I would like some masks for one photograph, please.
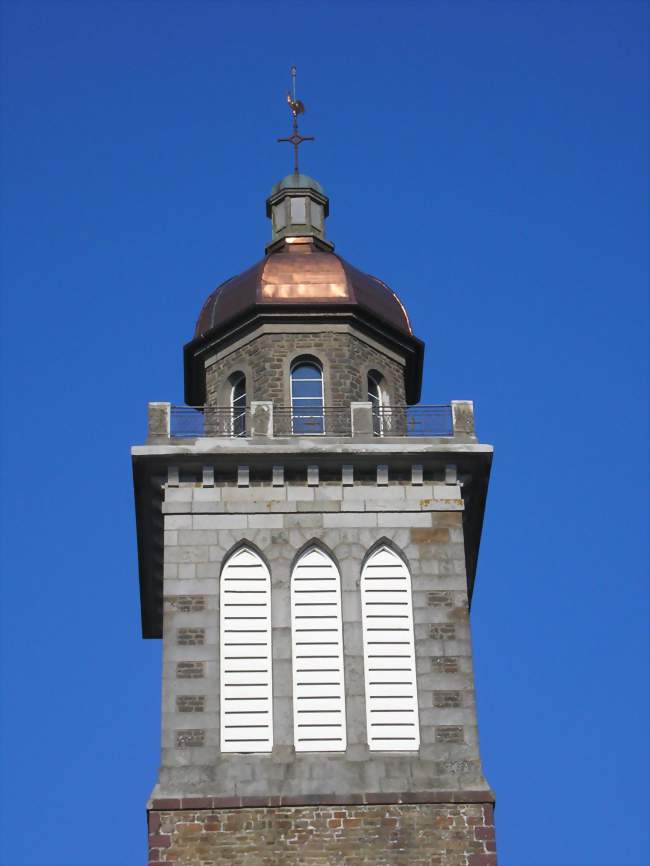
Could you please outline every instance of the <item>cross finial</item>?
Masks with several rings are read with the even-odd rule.
[[[305,107],[303,102],[296,97],[296,67],[292,66],[290,71],[291,77],[291,88],[287,94],[287,99],[292,115],[293,128],[291,136],[284,138],[278,138],[277,142],[288,142],[292,144],[294,149],[294,173],[299,175],[298,152],[299,145],[303,142],[316,140],[311,136],[300,136],[298,129],[298,115],[305,112]]]

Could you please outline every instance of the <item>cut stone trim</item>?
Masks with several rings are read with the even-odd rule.
[[[463,790],[455,791],[393,792],[380,793],[368,792],[364,793],[309,795],[301,796],[288,795],[268,796],[253,796],[170,798],[152,799],[148,805],[148,811],[169,811],[194,809],[247,808],[258,807],[340,805],[441,804],[484,804],[494,806],[496,798],[491,790]]]

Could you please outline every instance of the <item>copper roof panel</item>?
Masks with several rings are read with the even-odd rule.
[[[355,304],[373,314],[397,330],[410,335],[412,331],[405,309],[394,292],[380,280],[358,270],[335,254],[317,249],[309,242],[288,244],[267,256],[248,270],[222,284],[208,297],[199,315],[194,337],[199,337],[232,319],[239,317],[259,304],[268,305],[288,303],[325,304]]]

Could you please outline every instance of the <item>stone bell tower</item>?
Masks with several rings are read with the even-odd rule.
[[[324,236],[329,200],[318,182],[296,172],[275,185],[266,203],[273,234],[263,259],[218,287],[202,305],[193,339],[184,348],[186,407],[151,402],[147,443],[133,448],[143,636],[163,640],[162,753],[159,775],[148,805],[149,866],[171,863],[206,866],[494,866],[493,794],[483,776],[479,754],[468,613],[477,559],[493,448],[476,441],[472,402],[418,406],[424,345],[413,333],[404,305],[386,284],[347,263]]]

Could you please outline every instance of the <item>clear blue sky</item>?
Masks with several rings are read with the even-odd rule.
[[[384,279],[400,293],[426,346],[424,403],[474,399],[480,438],[497,447],[472,615],[482,749],[486,775],[496,791],[500,866],[641,866],[647,862],[647,460],[648,4],[641,2],[179,2],[40,2],[9,0],[3,7],[3,362],[4,378],[3,793],[2,866],[139,866],[145,862],[145,803],[155,778],[159,746],[160,643],[140,639],[133,501],[128,447],[144,440],[147,400],[183,400],[181,347],[190,337],[201,302],[215,285],[259,259],[270,230],[263,207],[271,185],[291,169],[289,148],[274,141],[290,131],[284,96],[289,65],[299,65],[299,93],[307,105],[303,167],[321,181],[332,199],[328,233],[346,259]]]

